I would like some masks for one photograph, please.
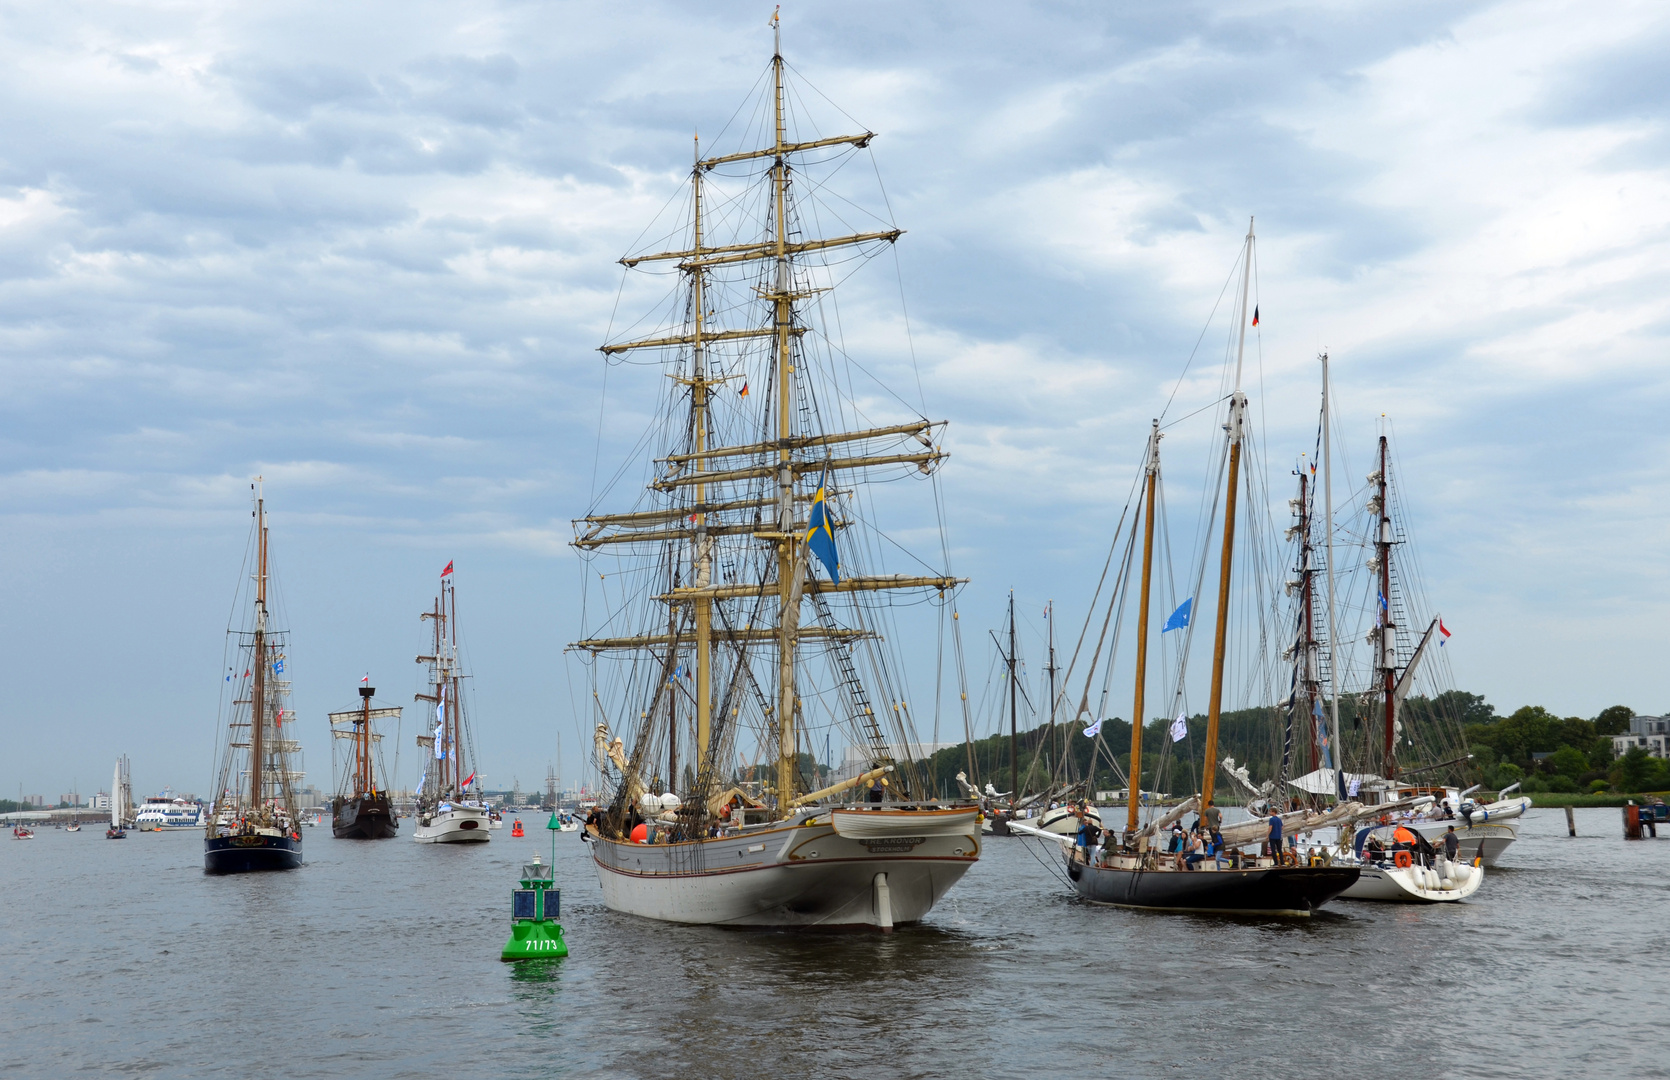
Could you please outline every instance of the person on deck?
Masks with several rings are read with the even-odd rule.
[[[1201,818],[1209,833],[1214,835],[1220,833],[1221,819],[1221,811],[1214,805],[1208,805],[1201,813]]]
[[[1206,846],[1202,831],[1197,830],[1189,840],[1189,852],[1185,859],[1186,869],[1194,870],[1204,859],[1206,855]]]
[[[1096,837],[1101,830],[1086,817],[1081,814],[1079,827],[1077,831],[1077,845],[1085,852],[1086,862],[1090,860],[1091,847],[1097,843]]]
[[[1457,859],[1459,848],[1459,837],[1453,825],[1448,827],[1443,839],[1443,845],[1446,858],[1452,862]]]
[[[872,803],[879,803],[883,801],[885,790],[885,779],[878,777],[873,783],[868,794],[868,800]]]
[[[1270,855],[1279,863],[1282,858],[1282,836],[1283,830],[1281,814],[1272,807],[1269,823],[1268,847]]]

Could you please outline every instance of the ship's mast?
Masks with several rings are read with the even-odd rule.
[[[795,658],[799,617],[798,561],[794,512],[794,475],[792,457],[792,279],[786,219],[788,178],[783,91],[784,64],[780,44],[780,23],[773,15],[774,49],[772,64],[774,84],[775,134],[772,174],[775,233],[776,287],[772,298],[775,306],[778,461],[778,517],[777,562],[780,610],[779,631],[779,696],[776,720],[779,750],[776,788],[779,811],[785,811],[793,797],[796,759],[795,715]]]
[[[1320,648],[1315,617],[1317,600],[1315,582],[1312,502],[1314,494],[1309,475],[1302,461],[1299,473],[1298,510],[1300,547],[1298,565],[1300,576],[1300,616],[1296,663],[1295,710],[1302,700],[1305,722],[1308,771],[1318,768],[1316,720],[1319,715],[1320,694]],[[1282,780],[1286,779],[1285,767]]]
[[[692,397],[694,468],[699,475],[707,470],[708,385],[703,337],[705,314],[705,269],[698,263],[691,268],[692,338]],[[696,640],[696,770],[699,774],[708,764],[711,733],[712,599],[699,594],[694,601]],[[698,483],[695,488],[696,517],[695,530],[695,588],[705,589],[712,583],[712,542],[707,533],[706,484]],[[693,248],[699,252],[703,245],[702,196],[702,171],[698,136],[695,140],[695,161],[692,171],[694,219]]]
[[[357,789],[353,794],[360,796],[373,793],[374,782],[371,772],[371,743],[370,706],[374,688],[367,685],[360,688],[360,694],[362,698],[362,713],[359,737],[356,741],[356,750],[358,758],[356,765],[356,779]]]
[[[1220,720],[1238,488],[1238,478],[1245,419],[1246,398],[1241,389],[1241,382],[1246,332],[1249,319],[1247,310],[1255,237],[1251,219],[1245,242],[1239,336],[1234,386],[1230,401],[1228,424],[1229,453],[1224,532],[1220,566],[1219,591],[1214,646],[1213,668],[1207,730],[1201,801],[1202,810],[1211,806],[1217,765],[1217,740]]]
[[[1134,833],[1138,825],[1141,784],[1141,757],[1145,710],[1146,667],[1147,663],[1156,496],[1159,468],[1158,448],[1160,437],[1159,422],[1157,418],[1153,422],[1145,468],[1144,523],[1144,541],[1139,613],[1131,744],[1127,799],[1127,831]]]
[[[1384,710],[1383,777],[1393,779],[1396,773],[1395,742],[1396,629],[1391,608],[1391,554],[1393,543],[1392,526],[1387,498],[1388,490],[1388,439],[1383,433],[1378,440],[1377,492],[1370,505],[1375,515],[1375,545],[1379,568],[1379,621],[1376,659],[1381,678]]]
[[[267,618],[266,591],[268,558],[262,480],[259,476],[256,483],[257,553],[257,587],[255,619],[253,681],[251,697],[250,813],[258,815],[264,801],[265,745],[265,728],[267,709],[265,672],[267,663],[266,632]]]
[[[455,588],[450,577],[443,584],[443,595],[447,602],[443,607],[447,621],[449,639],[447,654],[448,664],[448,709],[450,729],[448,759],[452,763],[453,779],[452,786],[457,798],[464,798],[463,781],[466,777],[461,726],[460,676],[458,666],[456,594]]]
[[[1071,782],[1066,770],[1066,760],[1071,756],[1058,753],[1056,734],[1056,679],[1057,671],[1053,631],[1054,621],[1052,600],[1047,602],[1045,612],[1047,632],[1047,664],[1048,696],[1049,708],[1047,745],[1051,754],[1055,756],[1054,768],[1049,772],[1053,780],[1055,773],[1060,772],[1063,782]],[[1091,775],[1094,776],[1095,759],[1092,755]]]
[[[948,576],[831,574],[829,582],[814,577],[805,561],[805,543],[796,524],[796,479],[810,471],[828,475],[880,466],[914,465],[926,476],[946,455],[932,440],[938,421],[918,420],[853,431],[795,431],[797,340],[808,328],[796,325],[794,259],[801,254],[896,241],[903,231],[895,228],[829,237],[791,237],[788,222],[794,155],[835,147],[865,148],[875,136],[870,131],[790,142],[787,119],[787,81],[778,20],[773,18],[772,88],[773,136],[765,146],[704,159],[698,155],[693,172],[693,244],[689,249],[621,258],[627,268],[665,259],[689,274],[690,310],[687,325],[677,333],[603,345],[607,357],[639,349],[692,348],[690,377],[676,376],[692,387],[691,447],[660,460],[667,470],[649,485],[662,496],[694,490],[694,499],[646,511],[589,515],[577,522],[575,546],[587,551],[609,544],[694,544],[692,580],[677,582],[657,600],[693,611],[695,627],[697,753],[705,772],[714,769],[712,673],[715,647],[735,647],[743,664],[748,643],[774,648],[778,669],[763,706],[767,728],[778,744],[774,793],[780,813],[790,809],[797,786],[797,649],[810,638],[833,645],[853,722],[867,731],[879,760],[887,760],[885,742],[851,660],[840,651],[850,642],[874,636],[870,630],[800,624],[802,595],[933,588],[942,592],[963,582]],[[712,388],[733,375],[713,376],[711,350],[715,344],[770,339],[770,379],[777,395],[767,399],[763,439],[746,445],[716,446],[711,413]],[[713,245],[704,203],[704,175],[719,167],[742,162],[768,163],[769,232],[745,242]],[[771,306],[771,319],[745,328],[715,329],[707,311],[708,269],[758,262],[770,264],[757,296]],[[753,582],[714,582],[715,538],[744,535],[771,545],[774,565]],[[713,601],[747,597],[776,598],[777,624],[713,627]],[[680,647],[683,632],[675,625],[624,637],[592,638],[575,644],[593,653]],[[881,454],[871,440],[914,437],[922,446]],[[836,457],[828,448],[849,445],[854,452]],[[764,492],[751,486],[756,480],[770,485]]]
[[[1331,474],[1331,389],[1329,355],[1325,352],[1320,355],[1323,377],[1322,420],[1323,463],[1325,501],[1325,557],[1327,577],[1327,629],[1331,641],[1337,641],[1336,603],[1333,541],[1334,533]],[[1334,770],[1336,799],[1342,803],[1346,796],[1345,765],[1339,715],[1339,696],[1337,680],[1337,652],[1330,652],[1329,682],[1332,765]]]
[[[1008,670],[1009,678],[1011,731],[1010,752],[1011,774],[1011,810],[1015,807],[1021,793],[1018,781],[1017,721],[1017,690],[1016,635],[1013,590],[1009,596]]]
[[[447,762],[451,756],[447,751],[447,666],[445,662],[445,617],[443,605],[445,582],[443,577],[442,587],[443,593],[435,599],[432,611],[420,613],[420,619],[432,621],[432,655],[417,657],[418,662],[427,662],[431,665],[433,694],[416,694],[414,698],[431,703],[437,710],[429,715],[440,722],[432,728],[428,719],[421,730],[430,732],[429,743],[431,762],[440,762],[435,771],[432,791],[438,795],[446,790]],[[425,737],[420,734],[420,746]]]

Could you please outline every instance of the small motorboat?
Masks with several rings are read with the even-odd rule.
[[[1419,833],[1401,826],[1369,826],[1358,831],[1346,861],[1355,863],[1361,869],[1358,879],[1339,899],[1413,903],[1438,903],[1465,900],[1478,891],[1484,879],[1483,855],[1476,853],[1471,864],[1461,859],[1452,861],[1426,841]],[[1389,830],[1394,843],[1390,850],[1379,846],[1379,835]]]

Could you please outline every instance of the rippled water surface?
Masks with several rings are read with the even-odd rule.
[[[509,891],[523,859],[550,846],[543,828],[518,841],[505,829],[483,848],[336,841],[323,828],[306,832],[306,867],[290,873],[206,878],[199,833],[134,835],[122,842],[46,829],[26,843],[0,834],[0,1075],[60,1077],[76,1074],[269,1077],[1030,1077],[1056,1076],[1417,1077],[1670,1076],[1665,980],[1670,974],[1670,840],[1623,842],[1618,810],[1578,810],[1579,839],[1567,839],[1561,810],[1536,811],[1473,902],[1427,908],[1338,902],[1311,920],[1233,919],[1096,909],[1073,900],[1038,841],[1000,838],[924,924],[892,934],[741,931],[667,926],[607,912],[577,834],[557,837],[570,959],[506,965],[496,959],[508,932]]]

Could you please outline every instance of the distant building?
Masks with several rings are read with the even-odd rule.
[[[1615,755],[1620,757],[1632,749],[1641,748],[1653,757],[1664,758],[1670,757],[1670,716],[1638,716],[1630,719],[1630,733],[1611,736]]]
[[[23,803],[28,806],[44,808],[46,804],[45,799],[43,795],[25,795],[23,798]]]
[[[101,791],[88,797],[86,804],[87,808],[98,810],[110,810],[110,795]]]

